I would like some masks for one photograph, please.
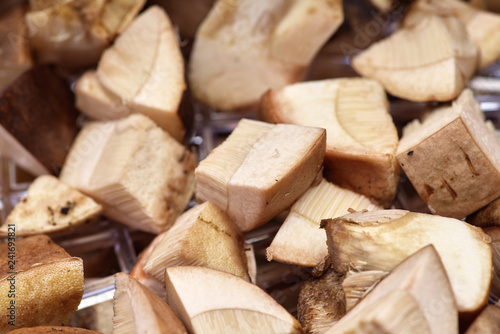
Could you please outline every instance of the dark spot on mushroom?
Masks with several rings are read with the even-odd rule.
[[[442,184],[445,189],[449,192],[451,197],[452,197],[452,200],[455,200],[458,196],[456,192],[451,186],[445,179],[442,179]]]
[[[413,150],[409,151],[407,154],[408,156],[412,156],[414,152]]]
[[[74,202],[67,201],[66,206],[61,208],[60,210],[61,214],[66,215],[69,213],[70,209],[74,208],[76,203]]]
[[[230,234],[226,231],[221,228],[211,221],[200,218],[200,220],[201,222],[206,224],[211,228],[215,230],[220,233],[222,233],[230,237],[231,237],[231,234]]]
[[[472,175],[472,177],[480,175],[475,169],[475,166],[474,166],[472,161],[466,152],[460,147],[460,149],[462,152],[464,158],[470,171]]]
[[[426,203],[431,195],[432,196],[434,193],[434,188],[427,184],[424,184],[424,188],[425,192],[423,195],[423,198]]]

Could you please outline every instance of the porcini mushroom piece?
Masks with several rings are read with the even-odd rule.
[[[492,273],[492,252],[489,245],[490,237],[476,227],[456,219],[420,213],[414,213],[403,210],[381,210],[369,212],[356,212],[338,218],[322,221],[326,230],[330,257],[332,262],[332,267],[339,272],[346,272],[351,269],[360,271],[369,270],[390,271],[408,257],[428,244],[432,244],[436,249],[442,261],[451,284],[459,312],[465,316],[478,312],[487,302]]]
[[[243,232],[249,231],[267,222],[287,208],[306,191],[320,171],[325,149],[325,129],[285,124],[274,125],[252,120],[242,119],[230,136],[210,153],[200,164],[195,171],[196,185],[195,194],[198,201],[210,201],[226,212],[229,216]]]
[[[91,198],[72,188],[66,185],[53,176],[47,175],[43,175],[34,180],[29,187],[26,195],[15,207],[11,212],[2,226],[0,226],[0,235],[8,235],[8,228],[9,224],[15,224],[17,236],[21,236],[55,232],[77,226],[99,215],[102,210],[102,206],[97,203]]]
[[[179,317],[183,321],[190,332],[195,333],[222,333],[226,332],[243,333],[303,333],[300,325],[294,317],[290,314],[270,296],[258,287],[237,276],[224,272],[203,267],[195,267],[183,266],[166,268],[165,276],[167,295],[167,301]]]

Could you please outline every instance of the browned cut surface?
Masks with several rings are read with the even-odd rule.
[[[345,298],[341,283],[343,276],[331,270],[319,278],[312,278],[307,280],[302,283],[297,307],[298,319],[306,333],[323,333],[345,315],[346,311]]]
[[[47,235],[39,235],[22,239],[15,242],[15,270],[19,272],[26,270],[33,266],[34,264],[45,263],[70,258],[71,256],[61,247],[56,244]],[[8,248],[9,244],[8,243],[0,244],[0,254],[5,256],[0,256],[0,279],[6,277],[10,271],[9,266]]]
[[[0,124],[8,131],[50,171],[54,174],[58,174],[64,162],[68,149],[77,133],[76,119],[78,114],[74,106],[74,96],[66,82],[55,74],[49,66],[41,66],[33,69],[25,73],[8,88],[0,100]]]

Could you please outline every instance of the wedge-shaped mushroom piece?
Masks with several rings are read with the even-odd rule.
[[[191,333],[267,333],[303,333],[300,325],[294,317],[290,314],[270,296],[254,284],[234,275],[216,270],[203,267],[171,267],[166,269],[165,276],[168,303],[183,322]]]
[[[440,257],[436,250],[432,245],[428,245],[412,255],[395,268],[375,286],[375,288],[362,299],[361,303],[369,303],[395,290],[404,290],[410,292],[420,306],[430,327],[431,333],[454,334],[458,333],[458,315],[457,308],[451,285]]]
[[[329,181],[372,198],[389,207],[394,199],[399,178],[399,170],[395,156],[398,140],[398,134],[389,112],[389,104],[383,87],[374,80],[357,78],[325,80],[294,84],[278,90],[270,90],[262,98],[259,111],[261,119],[274,123],[287,123],[325,128],[327,132],[327,144],[324,164],[325,168],[324,175]]]
[[[345,315],[346,311],[345,298],[341,283],[344,276],[330,269],[327,273],[318,278],[313,277],[307,280],[302,282],[299,295],[297,309],[298,319],[306,333],[315,334],[323,333],[329,328],[333,326],[339,319]]]
[[[342,188],[322,179],[321,183],[308,189],[292,206],[290,212],[266,252],[267,259],[309,267],[316,267],[328,254],[328,249],[326,245],[326,235],[323,230],[319,228],[322,219],[339,217],[348,213],[350,209],[359,211],[364,210],[376,210],[381,208],[371,203],[369,199],[364,196]]]
[[[138,114],[133,114],[122,120],[102,122],[91,122],[86,124],[79,134],[72,147],[61,173],[61,181],[87,194],[103,205],[103,213],[113,219],[141,230],[153,233],[159,233],[171,226],[186,206],[192,196],[196,158],[188,149],[180,144],[145,116]]]
[[[442,16],[453,16],[460,20],[465,26],[468,34],[471,40],[479,48],[479,68],[484,68],[496,61],[500,56],[500,50],[498,46],[500,43],[500,15],[475,8],[471,5],[465,2],[456,0],[419,0],[414,2],[410,10],[405,17],[404,24],[413,24],[416,20],[420,20],[423,15],[427,15],[428,13],[435,14]]]
[[[82,259],[71,257],[65,250],[54,243],[49,237],[42,235],[30,237],[19,240],[15,238],[15,231],[10,229],[11,234],[6,243],[0,244],[0,293],[2,297],[0,301],[1,312],[0,333],[4,333],[20,327],[44,326],[68,324],[71,316],[76,310],[81,300],[84,289],[83,264]]]
[[[305,70],[320,48],[336,30],[343,21],[342,1],[336,0],[283,1],[249,0],[218,0],[198,30],[189,66],[189,79],[194,97],[212,107],[222,110],[231,110],[252,107],[257,104],[262,94],[269,88],[278,88],[301,80]]]
[[[466,334],[475,334],[496,333],[500,333],[500,307],[493,305],[487,305],[485,308],[475,320],[465,333]]]
[[[164,277],[157,279],[153,276],[145,272],[144,268],[146,263],[151,262],[150,259],[151,255],[156,249],[157,245],[163,244],[162,240],[166,235],[166,233],[162,233],[152,241],[150,245],[139,255],[139,259],[130,273],[130,275],[156,294],[165,300],[167,298],[165,290],[165,281]],[[255,283],[257,280],[257,265],[255,257],[255,253],[252,245],[245,243],[244,248],[247,268],[243,269],[233,267],[234,270],[228,270],[229,272],[238,273],[245,272],[249,278],[250,282]],[[228,255],[233,259],[239,255]],[[153,262],[153,266],[156,266],[156,262]],[[210,260],[204,263],[209,264]],[[178,218],[178,220],[182,219],[182,216]],[[231,268],[231,266],[226,266],[226,268]],[[193,253],[189,251],[185,253]]]
[[[250,280],[248,272],[247,261],[245,253],[243,236],[234,223],[229,219],[225,213],[210,202],[206,202],[192,208],[180,216],[172,227],[158,236],[151,244],[152,250],[145,250],[146,257],[142,263],[139,262],[136,266],[142,266],[144,273],[156,279],[164,286],[164,274],[167,267],[188,265],[193,266],[203,266],[218,270],[229,272],[246,280]]]
[[[210,153],[195,170],[196,186],[195,192],[197,200],[211,202],[226,212],[244,233],[267,222],[287,208],[309,188],[321,168],[325,150],[326,135],[325,129],[285,124],[274,125],[252,120],[242,119],[230,136]]]
[[[105,120],[121,119],[127,116],[131,113],[129,106],[123,103],[122,99],[112,94],[109,90],[104,87],[97,76],[96,71],[91,70],[84,73],[78,80],[75,85],[76,103],[77,108],[92,119]]]
[[[5,222],[0,228],[0,235],[8,235],[8,224],[15,224],[16,228],[16,236],[21,236],[54,232],[64,230],[83,223],[95,217],[102,211],[102,207],[92,199],[78,191],[66,185],[53,176],[47,175],[43,175],[34,180],[28,189],[27,194],[15,207],[8,216]]]
[[[380,210],[371,212],[359,212],[346,215],[342,217],[323,221],[327,234],[329,252],[333,268],[340,272],[345,272],[351,269],[358,270],[377,270],[390,271],[401,262],[424,246],[433,244],[442,260],[451,284],[457,303],[459,311],[464,315],[476,312],[482,308],[487,301],[492,272],[492,254],[489,244],[490,238],[478,228],[456,219],[420,213],[413,213],[403,210]]]
[[[184,92],[186,88],[184,77],[184,65],[178,42],[173,28],[164,10],[157,6],[152,6],[136,18],[132,24],[116,40],[114,44],[103,53],[96,72],[90,71],[76,83],[77,106],[81,111],[93,118],[103,120],[120,118],[131,113],[140,113],[148,116],[177,140],[182,143],[186,133],[182,117],[190,116],[181,114],[184,110],[180,108]]]
[[[374,288],[376,284],[389,273],[385,271],[375,270],[370,270],[368,271],[350,271],[346,274],[345,278],[342,282],[342,288],[344,292],[345,296],[345,303],[346,311],[350,311],[362,298]]]
[[[74,96],[66,82],[62,78],[58,77],[50,67],[44,66],[33,68],[22,75],[8,87],[0,99],[0,152],[34,175],[51,174],[57,174],[62,166],[66,157],[68,147],[74,139],[78,131],[76,121],[78,113],[74,106]]]
[[[0,48],[2,52],[0,59],[0,93],[24,72],[32,67],[32,59],[29,44],[26,39],[27,34],[27,30],[24,18],[26,7],[23,5],[17,5],[8,10],[2,12],[0,16]]]
[[[38,326],[34,327],[30,327],[17,329],[8,333],[17,334],[66,334],[64,333],[73,334],[100,334],[100,332],[95,331],[86,329],[73,327],[63,326]]]
[[[450,108],[439,108],[421,122],[417,119],[405,127],[397,152],[397,158],[402,168],[418,193],[433,213],[456,218],[462,218],[481,208],[500,196],[500,144],[495,133],[485,124],[484,116],[470,91],[466,89]]]
[[[353,59],[352,65],[359,74],[379,81],[390,94],[413,101],[450,101],[459,95],[476,69],[478,58],[478,49],[470,39],[463,24],[457,19],[453,17],[443,17],[430,14],[423,16],[417,21],[410,25],[406,25],[387,38],[374,44]]]
[[[389,275],[380,281],[373,290],[366,295],[357,306],[352,309],[342,320],[327,333],[341,333],[340,328],[366,315],[368,305],[373,305],[398,291],[405,291],[412,295],[424,315],[424,322],[428,325],[430,333],[445,333],[454,334],[458,333],[458,314],[452,290],[445,270],[438,254],[433,246],[429,245],[412,255],[391,271]],[[417,329],[409,327],[410,331],[398,331],[398,333],[421,333]],[[400,311],[396,308],[392,308],[392,317],[399,317]],[[416,322],[408,321],[413,326],[417,326]]]
[[[71,67],[83,67],[96,64],[102,53],[112,40],[126,28],[144,5],[146,0],[113,0],[109,1],[89,0],[84,1],[78,0],[67,0],[65,1],[30,1],[32,11],[26,14],[26,18],[31,44],[36,51],[39,59],[46,63],[56,63]]]
[[[432,333],[427,322],[424,314],[414,296],[410,293],[404,290],[395,290],[371,302],[360,304],[357,309],[351,311],[324,334],[348,333],[367,334],[376,333],[399,334],[397,333],[417,334]]]
[[[113,323],[113,333],[120,334],[136,333],[181,334],[188,334],[183,324],[175,314],[171,307],[163,300],[128,274],[123,273],[119,273],[115,275],[115,294],[113,308],[114,312]]]

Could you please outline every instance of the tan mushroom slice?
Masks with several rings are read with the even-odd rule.
[[[158,233],[170,227],[185,208],[192,197],[196,156],[156,125],[153,121],[140,114],[133,114],[121,120],[115,121],[87,123],[79,134],[72,147],[61,173],[61,181],[87,194],[103,205],[104,215],[135,228],[152,233]]]
[[[140,113],[148,116],[177,140],[183,142],[186,132],[182,117],[190,116],[182,114],[181,104],[186,87],[184,79],[184,63],[175,32],[165,11],[157,6],[152,6],[138,16],[126,30],[118,37],[113,45],[104,52],[99,62],[96,72],[91,72],[78,81],[76,86],[77,104],[81,111],[93,118],[103,120],[120,118],[131,113]]]
[[[400,333],[417,334],[432,333],[427,322],[424,314],[414,296],[410,293],[404,290],[395,290],[387,294],[370,303],[364,303],[360,305],[356,312],[351,311],[324,334],[345,333],[369,334],[374,333],[396,334]]]
[[[473,334],[496,333],[500,333],[500,307],[493,305],[487,305],[485,308],[466,331],[465,334]]]
[[[346,311],[349,311],[373,289],[380,280],[387,276],[388,272],[384,271],[376,270],[370,270],[368,271],[350,271],[346,274],[345,278],[342,282],[342,288],[344,292],[345,296],[345,303]]]
[[[164,286],[165,281],[164,277],[166,268],[176,266],[202,266],[231,273],[244,279],[250,281],[247,264],[247,258],[245,252],[243,235],[225,213],[210,202],[206,202],[192,208],[180,216],[172,227],[157,237],[158,241],[153,241],[152,251],[145,250],[146,257],[143,264],[139,263],[143,268],[144,273],[155,278]]]
[[[345,317],[339,321],[338,326],[334,326],[328,333],[340,333],[341,328],[355,319],[366,317],[366,305],[373,305],[397,291],[404,291],[410,293],[418,305],[424,315],[424,321],[429,327],[429,332],[437,334],[458,334],[458,315],[455,300],[447,274],[438,254],[433,246],[429,245],[416,252],[391,271],[389,275],[380,281],[371,292],[366,295]],[[399,317],[400,311],[394,307],[392,317]],[[414,328],[409,331],[402,331],[399,333],[421,333]],[[416,326],[416,322],[408,321],[412,326]]]
[[[123,273],[115,274],[115,294],[113,308],[114,312],[113,323],[113,333],[119,334],[138,333],[177,334],[187,334],[187,330],[168,304],[128,274]]]
[[[456,98],[465,87],[468,81],[476,69],[478,58],[478,49],[470,39],[464,25],[457,19],[453,17],[441,17],[437,15],[428,14],[422,16],[412,24],[404,26],[385,39],[372,45],[352,60],[352,65],[357,72],[366,77],[379,81],[389,93],[395,96],[413,101],[448,101]]]
[[[488,127],[484,120],[484,116],[470,91],[466,89],[455,102],[448,108],[441,108],[433,112],[422,121],[415,120],[404,128],[397,152],[397,158],[402,168],[418,193],[433,213],[456,218],[462,218],[474,212],[500,196],[500,143],[495,132]]]
[[[25,170],[36,176],[44,174],[57,174],[65,161],[68,146],[72,143],[78,132],[76,121],[78,114],[74,106],[74,96],[66,82],[61,78],[48,66],[40,66],[27,71],[11,84],[0,98],[0,150],[3,155],[14,161]]]
[[[168,303],[183,322],[191,333],[225,333],[229,332],[236,333],[303,333],[300,325],[295,318],[291,315],[269,295],[255,285],[241,278],[231,274],[203,267],[171,267],[166,269],[165,276]]]
[[[481,309],[487,301],[492,274],[492,254],[489,244],[490,238],[478,228],[456,219],[420,213],[413,213],[403,210],[380,210],[371,212],[359,212],[350,214],[334,219],[322,221],[327,233],[329,252],[333,268],[340,272],[346,272],[351,269],[360,271],[371,270],[390,271],[408,257],[426,245],[432,244],[436,249],[443,263],[450,281],[457,302],[458,310],[464,315],[473,314]]]
[[[84,73],[77,81],[75,85],[76,107],[86,115],[93,119],[100,120],[114,120],[123,118],[127,116],[131,113],[131,108],[121,102],[123,101],[119,97],[114,95],[101,84],[95,71],[91,70]]]
[[[30,327],[17,329],[8,333],[15,334],[66,334],[64,333],[73,334],[100,334],[100,332],[95,331],[86,329],[73,327],[63,326],[38,326],[34,327]]]
[[[321,183],[308,189],[291,207],[290,212],[270,245],[266,250],[267,259],[309,267],[316,267],[328,254],[328,249],[326,245],[326,235],[323,230],[319,228],[322,219],[339,217],[348,213],[351,208],[358,211],[365,210],[374,210],[382,208],[371,203],[369,199],[364,196],[342,188],[322,179]]]
[[[20,327],[47,326],[69,324],[70,317],[76,310],[81,301],[84,289],[83,263],[81,259],[71,257],[65,250],[54,243],[49,237],[42,235],[19,239],[15,239],[15,231],[7,243],[0,244],[0,293],[2,297],[0,301],[1,312],[0,333],[4,333]]]
[[[337,0],[281,1],[251,0],[218,0],[198,30],[189,66],[189,79],[194,97],[212,107],[222,110],[232,110],[255,106],[263,93],[270,88],[278,88],[301,80],[305,70],[319,49],[337,29],[343,21],[342,1]]]
[[[32,46],[37,52],[38,58],[43,62],[60,64],[70,67],[84,67],[97,63],[103,51],[108,47],[112,40],[126,28],[144,5],[146,0],[113,0],[109,1],[91,0],[83,1],[73,0],[65,1],[31,1],[32,10],[26,14],[26,21]]]
[[[342,78],[308,82],[291,85],[278,90],[270,90],[261,99],[259,114],[261,119],[274,123],[287,123],[325,128],[327,132],[327,145],[324,164],[325,168],[324,175],[326,179],[345,188],[347,188],[379,201],[383,205],[389,207],[394,199],[399,178],[399,170],[395,156],[398,140],[398,134],[389,112],[389,104],[383,87],[374,80],[355,78]]]
[[[345,298],[341,283],[343,276],[330,269],[327,273],[318,278],[311,278],[302,282],[299,295],[297,309],[298,319],[306,333],[315,334],[323,333],[332,326],[345,315],[346,309]]]
[[[158,235],[144,251],[140,254],[139,259],[131,272],[131,276],[147,287],[157,295],[166,300],[164,271],[167,266],[178,265],[199,265],[232,273],[245,279],[255,284],[257,275],[257,266],[253,245],[245,243],[241,245],[241,234],[222,211],[209,202],[199,205],[180,216],[172,228]],[[178,235],[183,236],[183,240],[175,240]],[[153,276],[152,274],[161,270],[161,274]],[[167,254],[161,254],[166,249]]]
[[[458,315],[457,308],[451,285],[440,256],[432,245],[428,245],[412,255],[395,268],[375,286],[375,288],[364,297],[361,302],[366,303],[376,300],[386,294],[399,289],[405,290],[411,293],[420,306],[430,327],[431,333],[440,334],[454,334],[458,333]]]
[[[27,70],[32,67],[32,61],[31,52],[27,38],[27,30],[24,18],[26,7],[22,5],[17,5],[8,10],[2,12],[0,16],[0,48],[2,52],[0,59],[0,93],[2,92],[23,73]]]
[[[47,175],[43,175],[34,180],[29,187],[26,195],[15,207],[11,212],[2,226],[0,226],[0,235],[8,235],[8,224],[15,224],[16,230],[16,236],[21,236],[45,233],[49,233],[64,230],[79,225],[97,216],[102,211],[102,207],[89,197],[74,189],[64,184],[54,177]]]
[[[479,48],[479,68],[481,69],[490,65],[500,58],[500,51],[498,47],[500,43],[500,15],[498,14],[478,9],[471,5],[465,2],[456,0],[420,0],[414,2],[410,10],[407,14],[404,20],[405,24],[412,23],[426,13],[431,13],[443,16],[453,16],[460,20],[465,26],[468,34],[471,40]]]
[[[196,185],[195,193],[198,201],[209,201],[225,211],[243,232],[249,231],[265,223],[286,209],[308,189],[320,171],[324,155],[326,138],[324,129],[286,124],[275,125],[243,118],[238,124],[230,136],[210,153],[200,164],[195,171]]]

